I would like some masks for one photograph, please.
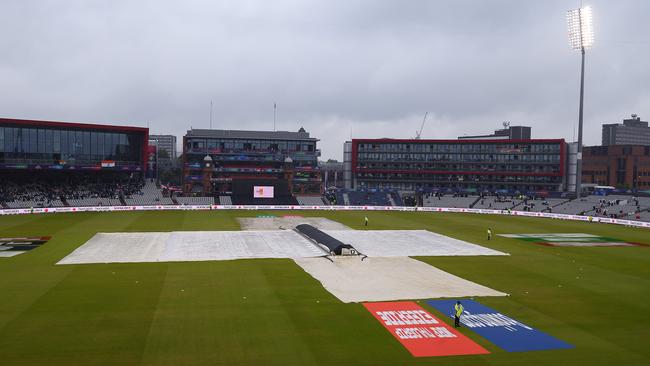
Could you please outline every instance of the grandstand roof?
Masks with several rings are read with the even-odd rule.
[[[123,126],[117,125],[110,125],[85,123],[49,121],[37,120],[16,119],[10,118],[0,118],[0,124],[3,124],[26,127],[33,126],[41,127],[64,128],[92,129],[105,130],[139,132],[146,132],[148,135],[148,128],[144,127]]]
[[[318,141],[316,138],[311,138],[308,132],[272,131],[258,131],[236,130],[225,130],[203,129],[192,129],[187,130],[186,137],[224,138],[241,139],[278,139],[295,140]]]
[[[352,139],[352,143],[374,143],[372,142],[381,143],[446,143],[465,144],[498,143],[554,143],[565,142],[564,138],[556,139],[482,139],[475,140],[471,139],[410,139],[388,138],[363,138],[361,139]]]

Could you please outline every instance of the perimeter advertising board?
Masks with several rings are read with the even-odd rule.
[[[419,207],[387,206],[298,206],[254,205],[165,205],[155,206],[155,210],[278,210],[295,210],[352,211],[408,211],[431,212],[464,212],[478,214],[488,214],[538,217],[580,221],[589,221],[587,216],[517,211],[510,212],[497,210]],[[70,212],[84,212],[99,211],[97,207],[92,206],[88,207],[69,207],[4,209],[0,209],[0,215],[31,214]],[[650,222],[603,218],[598,218],[596,222],[646,228],[650,228]],[[139,210],[143,210],[143,206],[103,206],[101,211]]]

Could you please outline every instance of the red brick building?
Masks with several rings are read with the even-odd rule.
[[[650,189],[650,146],[632,145],[613,145],[611,146],[598,146],[584,147],[583,152],[583,159],[582,182],[603,185],[613,186],[619,188],[629,188],[633,189],[646,190]]]

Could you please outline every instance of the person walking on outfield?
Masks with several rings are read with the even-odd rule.
[[[457,328],[461,326],[460,323],[460,318],[462,315],[464,311],[464,308],[460,301],[457,301],[457,302],[454,307],[455,312],[454,315],[455,315],[454,318],[455,321],[454,326]]]
[[[364,219],[364,226],[368,226],[368,221],[369,221],[367,216],[365,216]]]
[[[487,231],[487,239],[490,240],[491,240],[492,233],[491,228],[488,228]]]

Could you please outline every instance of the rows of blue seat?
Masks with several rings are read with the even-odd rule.
[[[345,197],[347,194],[349,205],[355,206],[359,205],[382,206],[394,206],[390,199],[392,198],[395,206],[403,206],[403,202],[397,191],[393,190],[380,190],[358,191],[338,190],[336,193],[336,204],[341,205],[345,205],[346,203]]]

